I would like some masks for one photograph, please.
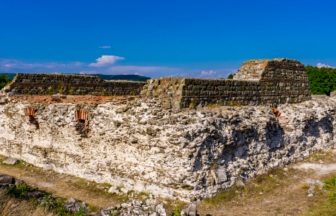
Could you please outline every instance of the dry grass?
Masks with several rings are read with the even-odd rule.
[[[44,208],[40,207],[33,203],[28,201],[12,198],[6,195],[2,192],[0,192],[0,205],[1,203],[0,212],[0,216],[52,216],[53,214],[54,213],[47,212]]]

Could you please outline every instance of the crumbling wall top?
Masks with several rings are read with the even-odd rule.
[[[279,58],[275,59],[260,59],[245,61],[233,78],[236,80],[261,80],[265,79],[269,80],[272,79],[280,82],[284,79],[289,80],[287,79],[294,80],[309,80],[305,68],[303,64],[296,60],[289,59],[283,58]]]

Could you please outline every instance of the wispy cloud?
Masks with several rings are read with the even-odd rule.
[[[10,59],[0,59],[0,71],[7,71],[20,69],[23,70],[30,70],[42,68],[46,69],[65,68],[78,68],[83,66],[86,64],[79,62],[75,62],[67,64],[57,63],[53,62],[45,63],[23,63],[22,61]]]
[[[97,74],[97,71],[80,71],[80,74]]]
[[[336,68],[334,67],[329,66],[331,65],[321,64],[323,63],[318,63],[316,66],[319,68],[324,68],[322,67],[327,68]]]
[[[134,74],[147,76],[152,77],[161,77],[168,76],[172,74],[180,74],[184,72],[184,70],[179,68],[175,68],[155,66],[147,66],[125,65],[127,66],[115,65],[116,61],[126,59],[118,56],[103,55],[102,57],[98,58],[96,63],[89,64],[81,62],[64,63],[50,62],[43,63],[37,62],[29,63],[11,59],[0,59],[0,72],[13,73],[55,73],[53,72],[62,73],[99,74]]]
[[[108,49],[106,48],[111,48],[111,46],[99,46],[99,48]]]
[[[52,73],[56,72],[58,73],[103,74],[109,75],[125,74],[132,74],[148,76],[153,78],[160,77],[188,77],[211,78],[227,78],[229,74],[233,74],[237,72],[237,69],[231,68],[214,68],[194,69],[190,70],[179,68],[160,66],[155,66],[123,65],[118,65],[117,62],[126,58],[112,55],[104,55],[96,59],[96,63],[73,62],[69,63],[49,62],[42,63],[40,62],[24,62],[12,59],[0,59],[0,72],[12,73],[16,73],[20,72],[25,73]],[[321,66],[325,64],[320,64],[317,66]]]
[[[97,59],[96,58],[97,63],[92,63],[88,65],[91,67],[102,67],[107,66],[113,64],[117,61],[119,60],[123,60],[126,58],[112,55],[102,55],[102,57],[101,57]]]
[[[203,71],[201,72],[201,76],[211,76],[216,74],[218,72],[211,70],[209,72]]]
[[[149,75],[153,77],[161,77],[168,76],[173,73],[179,73],[183,71],[182,69],[176,68],[163,67],[155,66],[112,66],[106,70],[107,73],[116,74],[128,74]]]

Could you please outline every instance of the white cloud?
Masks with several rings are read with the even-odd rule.
[[[97,71],[80,71],[80,74],[97,74]]]
[[[319,68],[324,68],[322,67],[327,68],[334,68],[336,67],[332,67],[328,65],[320,63],[319,62],[316,66]]]
[[[97,59],[96,58],[97,63],[92,63],[88,65],[91,67],[101,67],[113,64],[118,60],[124,60],[125,58],[117,56],[111,55],[102,55],[102,57],[101,57]]]
[[[111,46],[110,46],[99,46],[99,48],[104,48],[102,49],[111,48]]]
[[[209,72],[203,71],[201,72],[201,76],[211,76],[216,74],[218,72],[211,70]]]

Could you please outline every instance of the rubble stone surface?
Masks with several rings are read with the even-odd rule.
[[[336,99],[332,98],[312,100],[296,104],[285,104],[277,106],[282,115],[276,119],[270,106],[226,106],[215,108],[181,109],[163,109],[161,103],[156,99],[143,98],[129,101],[125,104],[116,104],[109,102],[98,105],[79,105],[68,103],[38,104],[25,101],[12,101],[0,106],[0,154],[11,156],[45,168],[99,182],[105,182],[115,186],[122,186],[125,190],[145,191],[154,195],[181,199],[186,201],[197,200],[217,194],[221,190],[229,188],[239,180],[243,182],[249,178],[264,173],[270,168],[283,166],[308,156],[317,150],[333,146],[335,139]],[[75,120],[75,113],[77,109],[86,110],[89,114],[88,126],[91,132],[91,137],[85,137],[71,126]],[[36,107],[35,116],[39,123],[39,129],[29,122],[24,113],[26,107]]]

